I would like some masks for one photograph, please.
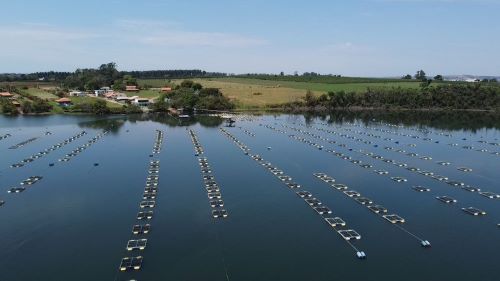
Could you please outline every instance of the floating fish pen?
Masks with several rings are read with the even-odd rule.
[[[341,236],[344,239],[348,241],[351,240],[357,240],[361,239],[361,235],[356,232],[356,231],[352,229],[347,229],[349,230],[339,230],[337,231]]]
[[[300,191],[295,193],[297,194],[297,195],[302,198],[308,198],[312,197],[312,194],[310,192],[306,191]]]
[[[467,185],[468,186],[463,186],[462,189],[463,189],[470,192],[477,192],[481,191],[481,189],[476,187],[474,187]]]
[[[24,187],[12,187],[14,188],[10,188],[7,192],[8,193],[20,193],[26,190],[25,189]]]
[[[394,224],[404,223],[405,221],[405,219],[404,219],[398,215],[394,214],[390,214],[392,215],[383,215],[382,217],[391,223]]]
[[[221,193],[219,192],[211,192],[207,194],[209,199],[221,199],[222,197]]]
[[[469,207],[467,208],[462,208],[463,211],[471,215],[475,216],[486,215],[486,212],[482,210],[473,207]]]
[[[143,225],[134,225],[132,231],[133,234],[136,235],[148,234],[150,230],[151,227],[150,224],[145,224]]]
[[[432,189],[421,186],[414,186],[411,188],[418,192],[428,192]]]
[[[384,170],[374,170],[374,172],[380,175],[387,175],[388,173],[388,171]]]
[[[384,207],[380,205],[370,205],[366,207],[368,208],[368,209],[377,214],[383,213],[387,213],[387,209]]]
[[[457,200],[448,196],[440,196],[436,197],[436,199],[444,203],[450,204],[452,203],[456,203],[457,201]]]
[[[149,201],[141,201],[140,204],[140,208],[154,208],[156,203],[156,202],[151,200]]]
[[[485,197],[492,199],[496,199],[500,198],[500,195],[497,194],[492,192],[479,192],[479,194]]]
[[[212,210],[212,216],[215,218],[224,218],[228,217],[228,214],[226,210],[222,209],[214,209],[216,210]]]
[[[445,181],[449,180],[449,178],[445,176],[439,175],[432,175],[431,178],[432,178],[439,181]]]
[[[407,179],[402,177],[391,177],[392,180],[398,182],[407,182]]]
[[[152,200],[156,199],[156,191],[155,193],[151,193],[145,192],[143,195],[143,200]]]
[[[348,186],[344,184],[340,184],[338,183],[336,184],[330,185],[334,188],[338,190],[347,190],[348,188]]]
[[[465,184],[461,182],[457,181],[447,181],[446,183],[452,186],[459,187],[465,186]]]
[[[450,162],[442,161],[438,161],[437,163],[438,165],[447,166],[451,164]]]
[[[331,214],[332,212],[328,207],[324,206],[316,206],[318,207],[313,207],[313,208],[318,214],[322,215],[327,214]]]
[[[120,271],[139,270],[141,269],[143,258],[142,256],[137,256],[135,257],[124,257],[121,262],[119,268]]]
[[[153,216],[153,211],[147,211],[143,212],[139,212],[137,215],[137,219],[140,220],[151,220]]]
[[[318,199],[314,198],[306,198],[305,201],[311,206],[316,207],[322,205],[322,204]]]
[[[372,204],[373,202],[372,200],[365,197],[357,197],[355,198],[354,199],[354,200],[363,205],[365,205]]]
[[[472,172],[472,169],[471,168],[463,167],[458,167],[457,170],[464,172]]]
[[[359,197],[361,194],[359,192],[352,190],[348,190],[350,191],[344,191],[344,194],[350,197]]]
[[[224,204],[223,200],[217,199],[219,200],[210,200],[210,202],[209,202],[211,207],[214,208],[219,208],[224,206]]]
[[[144,250],[146,247],[147,243],[147,239],[131,239],[133,240],[129,240],[127,243],[126,249],[129,251],[138,250]]]
[[[417,172],[421,170],[420,169],[416,167],[407,167],[406,169],[413,172]]]
[[[335,228],[336,227],[342,226],[346,226],[346,222],[342,219],[339,217],[335,217],[333,218],[325,218],[325,221],[331,226]]]
[[[295,183],[288,182],[287,184],[286,182],[287,187],[289,187],[291,189],[297,189],[301,187],[299,184]]]
[[[281,175],[283,176],[278,176],[278,178],[282,181],[290,181],[293,179],[289,176],[285,176]]]
[[[372,165],[368,164],[361,164],[360,167],[368,169],[374,167]]]

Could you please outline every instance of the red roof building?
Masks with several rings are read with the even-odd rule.
[[[0,97],[5,98],[12,98],[14,95],[8,92],[0,92]]]

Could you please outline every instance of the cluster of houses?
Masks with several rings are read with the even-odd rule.
[[[92,92],[80,91],[76,90],[70,91],[69,96],[74,97],[93,96],[107,99],[125,104],[131,104],[143,107],[149,106],[152,102],[151,100],[146,98],[142,98],[138,96],[128,96],[126,93],[116,92],[109,87],[103,87]],[[139,92],[139,88],[136,86],[126,86],[125,92],[132,93]]]

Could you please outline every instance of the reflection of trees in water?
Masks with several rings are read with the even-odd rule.
[[[221,125],[224,121],[221,117],[202,115],[197,115],[192,117],[186,118],[179,118],[171,116],[167,114],[161,113],[155,113],[153,114],[131,115],[128,117],[129,121],[134,123],[140,121],[151,121],[167,125],[172,127],[183,126],[189,126],[194,125],[199,123],[201,126],[208,127],[216,127]]]
[[[112,133],[118,133],[118,132],[123,125],[124,125],[126,121],[126,117],[122,117],[118,118],[100,119],[96,120],[78,123],[78,126],[82,128],[88,128],[106,130],[110,131]]]
[[[423,126],[447,130],[467,130],[476,131],[480,129],[489,128],[500,129],[500,113],[490,112],[452,111],[381,111],[371,110],[369,111],[337,111],[329,113],[329,123],[353,122],[359,120],[366,125],[375,122],[384,122],[409,126]]]

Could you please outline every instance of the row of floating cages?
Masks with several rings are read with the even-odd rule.
[[[158,160],[151,160],[149,163],[148,174],[146,178],[146,182],[142,199],[139,204],[140,211],[137,214],[136,219],[139,221],[148,221],[153,219],[154,211],[144,209],[151,209],[157,206],[155,201],[158,190],[159,179],[160,161]],[[126,251],[144,251],[147,245],[148,239],[139,237],[148,234],[151,230],[151,224],[147,223],[133,225],[132,230],[133,239],[129,239],[126,246]],[[119,266],[119,270],[122,271],[140,270],[143,262],[143,256],[130,256],[122,258]],[[163,132],[157,129],[156,131],[155,141],[153,147],[153,154],[157,154],[161,152],[161,147],[163,139]]]
[[[66,139],[62,142],[55,144],[48,148],[44,150],[32,155],[29,157],[24,159],[17,163],[11,165],[10,167],[13,168],[17,168],[25,166],[28,163],[30,163],[60,148],[66,145],[87,134],[85,131],[83,131],[79,133],[67,139]]]

